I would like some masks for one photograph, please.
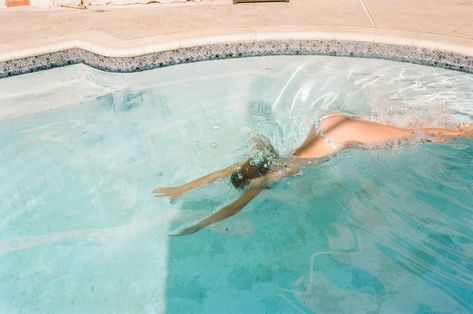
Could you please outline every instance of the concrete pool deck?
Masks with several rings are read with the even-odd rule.
[[[335,1],[293,0],[289,3],[253,3],[232,5],[231,1],[216,0],[197,3],[188,3],[172,5],[156,4],[121,6],[90,7],[86,10],[63,8],[46,9],[14,8],[0,10],[0,62],[74,48],[81,48],[104,56],[123,57],[216,43],[248,42],[262,40],[308,39],[343,40],[392,44],[448,51],[467,56],[473,56],[473,2],[465,0],[447,2],[440,0],[429,1],[415,0],[400,4],[387,0],[339,0]]]

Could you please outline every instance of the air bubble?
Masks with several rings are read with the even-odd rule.
[[[219,145],[215,142],[213,142],[209,145],[213,148],[217,148],[218,146]]]
[[[215,131],[219,130],[221,128],[221,124],[217,123],[211,125],[211,129]]]

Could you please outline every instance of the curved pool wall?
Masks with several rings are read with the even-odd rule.
[[[10,60],[0,61],[0,78],[6,77],[78,63],[83,63],[101,70],[113,72],[133,72],[147,70],[184,63],[218,59],[273,55],[322,55],[376,58],[434,66],[471,73],[473,72],[473,57],[456,52],[432,48],[436,45],[416,46],[406,46],[387,43],[382,43],[363,41],[339,40],[265,40],[259,41],[228,43],[221,43],[176,49],[133,56],[106,56],[81,48],[74,48]]]

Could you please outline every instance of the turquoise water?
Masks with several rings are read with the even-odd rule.
[[[91,86],[100,86],[96,94],[81,98],[62,93],[62,88],[41,89],[21,97],[25,103],[52,103],[61,99],[69,105],[54,109],[0,119],[0,313],[396,313],[473,313],[473,139],[460,139],[446,144],[410,143],[371,150],[349,149],[325,162],[305,168],[301,176],[286,179],[265,190],[237,215],[190,236],[171,238],[167,234],[182,225],[202,218],[240,195],[225,179],[190,192],[174,202],[151,195],[155,187],[177,185],[240,160],[248,153],[248,138],[255,133],[265,134],[283,155],[301,143],[315,117],[331,111],[342,111],[402,126],[416,125],[449,127],[473,120],[473,75],[446,70],[379,60],[303,56],[299,57],[264,57],[189,64],[134,74],[112,74],[92,70],[81,65],[34,74],[40,82],[44,76],[63,82],[74,75]],[[29,75],[0,81],[0,91],[5,92],[13,79],[29,80]],[[1,106],[17,106],[13,97],[0,99]]]

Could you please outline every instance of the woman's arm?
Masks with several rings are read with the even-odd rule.
[[[240,162],[232,165],[223,169],[209,174],[177,187],[165,187],[154,189],[153,192],[156,197],[167,197],[165,196],[173,197],[177,197],[191,189],[208,183],[216,180],[222,177],[230,175],[236,169],[244,163]]]
[[[259,178],[254,180],[248,189],[235,201],[223,207],[200,221],[196,224],[189,227],[185,227],[174,233],[168,234],[171,236],[178,236],[190,234],[195,232],[209,225],[234,215],[237,213],[257,195],[264,188],[266,179]]]
[[[263,188],[275,181],[277,181],[287,176],[291,176],[296,174],[301,170],[298,162],[294,161],[291,163],[286,163],[277,169],[274,169],[267,174],[261,177],[252,180],[247,190],[235,201],[230,204],[223,207],[200,221],[196,224],[189,227],[185,227],[176,232],[168,234],[171,236],[177,236],[191,234],[211,224],[236,214],[255,197],[256,197]]]

